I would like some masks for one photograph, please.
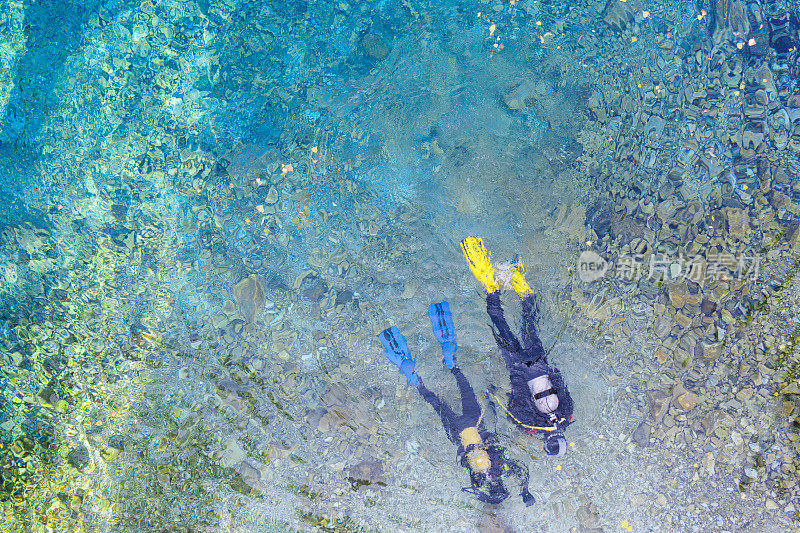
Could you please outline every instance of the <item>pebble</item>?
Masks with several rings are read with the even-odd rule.
[[[412,454],[418,454],[418,453],[420,449],[420,444],[417,440],[411,439],[410,439],[406,441],[405,446],[407,451]]]
[[[384,465],[382,461],[373,459],[365,459],[352,466],[349,471],[349,477],[360,481],[374,487],[377,486],[386,485],[386,479],[384,475]],[[364,488],[364,484],[359,489]]]
[[[751,388],[745,388],[743,389],[742,389],[736,393],[736,397],[739,401],[744,402],[745,402],[750,399],[753,395],[754,390]]]
[[[262,280],[257,274],[253,274],[243,279],[233,287],[233,292],[236,302],[241,313],[249,322],[253,322],[265,309],[266,297],[266,290]],[[227,323],[227,317],[223,318]]]
[[[698,395],[694,393],[690,392],[685,393],[680,395],[676,399],[681,408],[685,410],[691,410],[697,405]]]
[[[418,278],[411,278],[405,282],[403,291],[400,298],[407,299],[412,299],[417,293],[420,284]]]
[[[585,503],[576,510],[575,515],[583,531],[587,531],[594,528],[598,522],[598,515],[599,513],[595,505]]]
[[[778,506],[775,501],[771,500],[773,499],[768,499],[766,502],[766,509],[769,510],[777,510]]]
[[[652,426],[646,421],[641,421],[637,427],[634,431],[632,437],[636,444],[642,447],[648,446],[650,443],[650,438],[652,431]]]
[[[650,409],[650,416],[657,422],[661,422],[668,410],[670,397],[663,390],[651,390],[647,392],[647,396]]]
[[[659,339],[664,339],[668,336],[671,329],[671,319],[664,317],[660,317],[655,320],[653,327],[653,332]]]
[[[388,46],[382,37],[373,33],[366,33],[361,39],[359,44],[363,51],[371,58],[376,61],[382,61],[388,56],[389,52]]]
[[[274,185],[269,187],[268,193],[264,201],[268,205],[272,205],[276,203],[280,199],[280,195]]]
[[[671,285],[668,291],[668,295],[671,303],[677,309],[683,308],[689,295],[689,291],[684,283],[678,283]]]
[[[749,231],[749,215],[742,209],[729,207],[725,209],[730,234],[738,239],[744,239]]]
[[[703,467],[708,476],[712,476],[712,477],[716,475],[716,468],[715,470],[716,462],[714,456],[711,452],[707,452],[703,459]]]
[[[683,329],[687,329],[691,326],[692,322],[692,318],[680,312],[675,314],[675,320]]]
[[[82,444],[70,451],[67,456],[67,461],[80,472],[84,472],[91,463],[91,455],[88,449],[85,445]]]

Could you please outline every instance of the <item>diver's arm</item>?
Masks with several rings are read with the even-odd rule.
[[[496,433],[484,429],[480,431],[480,435],[483,443],[486,448],[496,448],[502,452],[503,450],[502,446],[499,445],[499,439]]]
[[[529,473],[527,467],[526,467],[515,460],[510,458],[504,457],[504,459],[508,468],[508,472],[513,475],[518,479],[520,486],[520,495],[522,498],[527,507],[531,505],[535,502],[535,499],[528,489],[529,479]]]
[[[559,399],[559,405],[558,410],[559,414],[568,420],[573,413],[574,407],[573,401],[565,383],[561,375],[558,371],[553,370],[549,375],[552,384]]]

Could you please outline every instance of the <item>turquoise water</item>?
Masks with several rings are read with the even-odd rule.
[[[106,2],[0,2],[0,494],[2,531],[787,531],[798,529],[797,287],[800,144],[795,2],[585,2],[499,1],[167,2],[113,0]],[[565,457],[545,456],[540,438],[520,432],[485,391],[511,389],[485,310],[484,292],[468,268],[458,244],[469,235],[481,236],[500,275],[518,256],[539,299],[541,340],[570,388],[576,408]],[[425,315],[429,303],[451,304],[459,343],[458,362],[482,401],[486,426],[530,473],[531,507],[514,492],[501,505],[487,505],[460,489],[470,482],[435,413],[385,358],[376,334],[394,324],[404,332],[426,385],[455,407],[459,399]],[[519,298],[506,283],[501,296],[513,329],[519,327]]]

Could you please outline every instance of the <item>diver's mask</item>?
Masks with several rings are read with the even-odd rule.
[[[559,405],[559,399],[547,374],[544,374],[528,381],[527,383],[533,397],[535,407],[543,414],[548,415],[555,412]]]
[[[545,437],[544,444],[544,449],[548,456],[562,456],[566,451],[566,441],[562,432],[557,430],[550,433]]]

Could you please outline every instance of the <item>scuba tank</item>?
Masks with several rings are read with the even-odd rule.
[[[554,413],[558,407],[559,403],[558,397],[547,374],[544,374],[528,381],[527,383],[533,397],[535,406],[541,413],[555,417]]]
[[[470,468],[474,472],[484,474],[491,468],[491,462],[488,453],[483,447],[483,442],[478,431],[477,427],[470,427],[460,431],[459,438],[464,449],[466,458]]]
[[[559,399],[547,374],[544,374],[528,381],[527,383],[533,397],[536,409],[549,418],[550,422],[556,429],[548,434],[544,442],[544,446],[545,452],[549,455],[562,456],[566,450],[566,442],[562,432],[558,428],[558,424],[557,417],[555,413],[559,405]]]

